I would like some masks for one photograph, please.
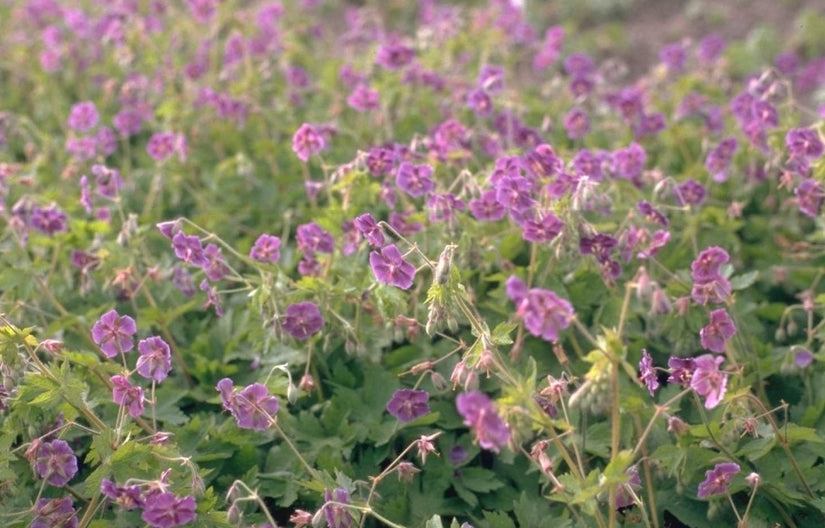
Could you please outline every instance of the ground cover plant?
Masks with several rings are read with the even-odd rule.
[[[825,307],[823,218],[825,49],[820,38],[825,13],[800,12],[803,33],[783,48],[730,42],[717,33],[671,42],[643,75],[631,76],[565,13],[514,2],[157,1],[20,0],[0,3],[0,184],[2,227],[0,238],[0,517],[3,526],[62,527],[378,526],[409,527],[815,526],[825,520]]]

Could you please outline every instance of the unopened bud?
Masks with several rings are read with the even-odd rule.
[[[399,480],[403,482],[411,482],[415,475],[421,471],[411,463],[406,461],[399,463],[396,469],[398,473]]]
[[[52,339],[47,339],[43,341],[42,340],[41,344],[45,350],[53,354],[61,353],[63,346],[63,342],[58,340]]]
[[[306,392],[311,392],[315,387],[315,382],[313,376],[307,373],[302,376],[299,383],[299,388]]]
[[[231,524],[240,524],[242,518],[242,514],[240,510],[237,505],[233,503],[227,510],[227,521]]]
[[[438,391],[443,391],[447,389],[449,385],[446,379],[441,374],[436,371],[432,371],[430,375],[434,388]]]
[[[689,428],[688,424],[683,421],[683,420],[676,416],[672,416],[668,418],[668,422],[667,431],[675,434],[679,436],[686,434]]]
[[[287,399],[290,404],[294,404],[297,402],[299,395],[299,389],[290,381],[287,388]]]

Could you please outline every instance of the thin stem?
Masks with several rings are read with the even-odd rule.
[[[276,431],[289,448],[302,464],[310,475],[315,479],[320,481],[321,479],[316,470],[309,465],[293,443],[280,427],[280,426],[277,422],[273,421],[273,425]]]

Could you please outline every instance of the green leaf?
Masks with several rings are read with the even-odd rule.
[[[516,527],[511,518],[504,512],[498,511],[494,512],[488,511],[484,511],[484,518],[486,522],[486,526],[489,528],[516,528]]]
[[[513,330],[517,328],[517,325],[512,323],[502,322],[493,329],[491,337],[492,342],[497,345],[508,345],[514,342],[510,335]]]
[[[603,474],[605,478],[604,484],[608,485],[613,484],[621,484],[627,482],[630,477],[626,472],[627,469],[633,461],[633,450],[622,450],[614,456],[610,462],[605,468]]]
[[[731,289],[735,291],[745,289],[754,284],[757,279],[759,274],[759,270],[752,270],[752,271],[739,275],[735,276],[730,279]]]
[[[823,443],[825,440],[819,435],[815,429],[799,426],[793,423],[789,423],[782,430],[787,440],[792,444],[799,442],[804,442]]]
[[[468,467],[461,470],[460,483],[468,489],[478,493],[486,493],[502,487],[505,484],[499,480],[495,472],[479,467]]]

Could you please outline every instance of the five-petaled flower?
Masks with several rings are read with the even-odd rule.
[[[499,452],[500,447],[506,446],[510,439],[510,430],[507,424],[496,411],[491,400],[485,394],[476,391],[459,394],[456,401],[457,409],[464,419],[464,424],[473,429],[481,447],[495,452]]]
[[[305,123],[294,133],[292,147],[298,158],[305,162],[308,161],[309,157],[319,152],[324,148],[326,143],[322,134],[312,125]]]
[[[428,403],[429,399],[429,395],[426,391],[411,389],[398,389],[393,395],[386,407],[387,411],[403,423],[407,423],[431,412]]]
[[[691,377],[690,386],[700,395],[705,396],[705,408],[712,409],[720,403],[726,393],[727,379],[727,374],[719,370],[719,366],[723,362],[725,358],[721,356],[714,356],[710,354],[706,354],[693,359],[693,365],[695,369]]]
[[[380,282],[395,286],[404,290],[408,289],[412,286],[416,272],[415,267],[404,259],[398,248],[394,245],[388,245],[381,249],[380,254],[376,251],[371,252],[369,258],[370,265],[377,280]]]
[[[61,439],[57,439],[52,441],[39,444],[37,448],[34,462],[36,471],[40,477],[44,479],[50,484],[54,486],[61,487],[67,484],[74,476],[78,470],[77,459],[67,442]]]
[[[699,484],[697,494],[698,498],[703,499],[713,495],[725,494],[733,477],[741,470],[738,464],[730,462],[723,462],[715,465],[714,469],[706,471],[705,479]]]
[[[170,492],[146,493],[141,519],[154,528],[172,528],[189,523],[197,518],[196,509],[197,505],[193,496],[180,497]]]
[[[266,263],[276,263],[280,257],[280,250],[281,241],[279,237],[267,234],[261,234],[256,240],[251,249],[249,256],[254,260]]]
[[[93,341],[99,346],[102,353],[108,358],[112,358],[116,356],[120,353],[128,352],[134,348],[134,344],[132,336],[137,332],[136,324],[133,318],[127,315],[120,316],[115,310],[111,310],[102,315],[92,328],[91,333]]]
[[[737,331],[735,324],[728,314],[726,310],[722,309],[711,311],[709,324],[704,327],[700,330],[700,341],[703,347],[714,352],[723,353],[725,349],[725,344]]]
[[[138,341],[138,349],[139,355],[136,365],[136,369],[139,374],[144,377],[159,382],[163,381],[168,375],[171,370],[171,354],[169,345],[160,337],[154,336]]]
[[[232,380],[228,378],[222,378],[215,387],[220,393],[224,409],[230,412],[237,422],[238,427],[245,429],[250,429],[262,431],[267,429],[274,424],[279,407],[279,402],[276,396],[270,395],[266,386],[260,383],[254,383],[239,391],[235,391]]]
[[[324,324],[324,320],[317,305],[309,301],[304,301],[292,304],[288,307],[281,323],[284,330],[297,339],[303,340],[320,331]]]
[[[121,375],[115,375],[110,378],[113,388],[113,402],[126,408],[131,416],[136,418],[143,414],[144,410],[144,392],[141,387],[132,385],[127,378]]]

